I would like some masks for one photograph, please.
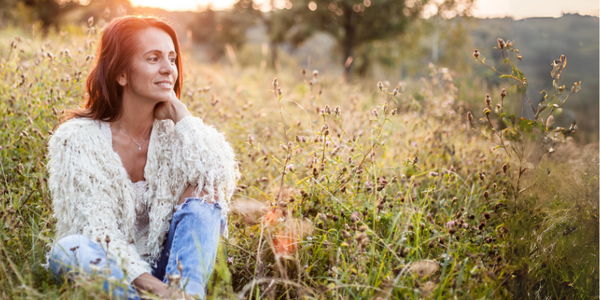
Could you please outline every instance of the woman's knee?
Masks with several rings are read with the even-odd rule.
[[[84,235],[71,235],[64,237],[57,242],[55,244],[52,249],[52,254],[50,255],[54,258],[57,258],[61,256],[69,256],[73,253],[79,249],[88,245],[92,241]]]

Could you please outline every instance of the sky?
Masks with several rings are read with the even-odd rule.
[[[472,16],[484,18],[488,17],[492,18],[509,16],[515,19],[521,19],[531,17],[559,17],[564,13],[578,13],[584,15],[588,15],[599,16],[599,0],[475,0],[475,7],[472,11]],[[156,7],[171,11],[183,11],[190,10],[194,11],[211,5],[212,9],[217,10],[222,10],[230,8],[238,0],[132,0],[131,3],[135,6],[143,6]],[[287,1],[283,0],[276,0],[281,7],[285,7]],[[269,0],[257,0],[256,3],[265,3]]]

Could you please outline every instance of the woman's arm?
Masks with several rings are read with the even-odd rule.
[[[155,108],[155,118],[160,119],[171,119],[175,124],[176,141],[174,139],[172,163],[173,179],[182,181],[184,187],[191,186],[196,186],[191,196],[200,197],[202,194],[207,202],[220,202],[223,213],[227,213],[227,203],[233,194],[239,174],[233,150],[222,134],[218,132],[211,126],[206,125],[198,118],[192,117],[185,106],[176,97],[174,92],[169,100],[160,104]]]
[[[48,186],[52,195],[54,215],[57,220],[57,239],[72,234],[83,234],[95,242],[99,237],[101,246],[107,251],[107,256],[127,272],[126,282],[129,283],[142,274],[151,270],[150,266],[139,255],[133,240],[135,212],[133,195],[128,192],[125,186],[126,177],[115,170],[119,169],[119,161],[107,159],[104,142],[98,135],[97,129],[91,121],[74,119],[60,126],[49,142],[49,161],[48,165],[49,177]],[[106,242],[108,236],[111,242]]]

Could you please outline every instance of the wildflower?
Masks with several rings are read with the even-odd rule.
[[[355,213],[352,213],[350,217],[350,221],[353,223],[355,223],[359,221],[358,212],[353,212]]]
[[[248,136],[248,142],[252,147],[254,139],[254,138],[250,133]]]
[[[491,110],[490,109],[486,107],[487,108],[484,108],[483,112],[486,116],[490,114],[491,112]]]
[[[274,225],[278,222],[280,217],[280,213],[279,210],[270,210],[264,215],[263,220],[264,224],[268,226],[270,226]]]
[[[286,166],[286,170],[290,172],[294,172],[294,166],[293,164],[289,164]]]
[[[486,225],[485,221],[483,221],[478,225],[478,229],[480,230],[483,230]]]
[[[272,83],[274,88],[274,89],[278,87],[278,80],[279,79],[275,78]]]
[[[397,109],[393,109],[391,112],[392,115],[395,115],[397,113]]]
[[[479,179],[483,181],[485,180],[485,174],[483,172],[479,172]]]
[[[501,98],[502,98],[506,97],[507,93],[506,89],[502,89],[500,94]]]
[[[488,212],[484,212],[484,214],[483,215],[486,220],[489,220],[490,218],[490,214]]]
[[[380,80],[378,83],[378,88],[381,92],[383,89],[383,84]]]
[[[489,192],[487,190],[485,191],[484,191],[483,195],[486,200],[487,200],[489,196]]]
[[[569,129],[570,131],[574,131],[578,129],[577,126],[575,119],[571,124]],[[0,145],[0,150],[2,150],[2,148]]]
[[[398,88],[395,88],[393,91],[393,96],[396,96],[397,95],[399,91]]]
[[[499,49],[503,49],[504,48],[506,44],[503,39],[499,38],[498,37],[497,41]]]
[[[486,105],[489,107],[491,102],[491,98],[489,94],[486,94],[485,101]]]
[[[432,177],[436,177],[440,174],[437,172],[431,172],[428,174]]]
[[[334,108],[334,112],[336,116],[340,115],[341,114],[341,110],[339,106],[337,106]]]
[[[474,49],[473,54],[473,56],[477,59],[479,58],[480,54],[478,50],[479,49]]]
[[[376,109],[372,109],[371,113],[376,117],[378,117],[378,113]]]
[[[228,265],[232,265],[233,263],[233,257],[228,257],[227,259],[227,263]]]

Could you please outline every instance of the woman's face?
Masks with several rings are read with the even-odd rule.
[[[137,49],[133,57],[131,63],[130,79],[126,74],[122,74],[118,79],[119,84],[124,87],[124,93],[129,97],[133,97],[154,102],[160,102],[169,100],[178,76],[178,71],[176,65],[176,60],[177,54],[171,37],[164,31],[158,28],[152,27],[140,31],[137,37],[138,41]]]

